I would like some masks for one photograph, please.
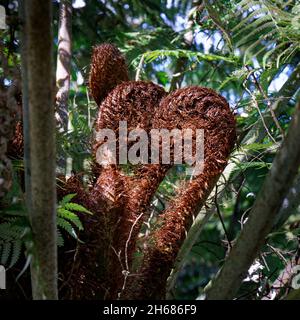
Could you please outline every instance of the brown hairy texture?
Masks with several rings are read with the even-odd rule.
[[[23,131],[23,126],[22,121],[17,121],[16,125],[15,126],[15,131],[13,137],[9,142],[7,151],[7,155],[12,159],[22,159],[24,154],[24,150]]]
[[[91,68],[89,82],[90,91],[95,101],[99,105],[103,99],[115,86],[124,81],[128,81],[128,74],[126,65],[124,57],[121,53],[114,45],[110,44],[102,44],[93,48]]]
[[[11,86],[7,89],[1,89],[0,96],[0,178],[0,197],[3,197],[10,188],[12,184],[11,162],[10,159],[13,158],[18,158],[19,150],[11,154],[10,149],[19,146],[20,135],[14,135],[14,129],[19,120],[20,114],[21,102],[20,85],[18,80],[15,80]],[[21,135],[22,138],[22,132]]]
[[[76,195],[72,200],[72,202],[80,203],[88,208],[92,207],[91,206],[90,200],[88,194],[85,190],[82,181],[82,174],[75,174],[66,180],[64,175],[59,175],[56,180],[57,181],[56,186],[57,184],[56,190],[57,188],[57,198],[59,202],[64,196],[65,196],[69,194],[76,194]]]
[[[108,297],[115,297],[117,293],[118,288],[124,277],[122,272],[127,262],[131,266],[133,252],[134,253],[136,240],[140,227],[144,219],[140,219],[135,223],[138,214],[147,207],[154,192],[163,178],[164,174],[156,170],[161,170],[159,166],[152,166],[153,175],[145,174],[144,170],[137,172],[135,177],[129,177],[124,174],[118,165],[108,165],[100,169],[100,174],[93,190],[94,198],[105,197],[108,201],[102,213],[104,217],[106,229],[106,233],[111,235],[106,243],[106,247],[103,249],[107,258],[107,274],[109,293]],[[143,129],[149,132],[152,126],[151,120],[165,92],[162,88],[150,82],[139,81],[137,82],[124,82],[111,91],[99,106],[99,115],[95,125],[95,130],[106,129],[111,129],[115,132],[117,140],[119,141],[119,121],[126,121],[128,131],[135,129]],[[98,148],[105,142],[96,140],[93,145],[93,155],[95,159]],[[131,235],[125,257],[125,245],[131,231]],[[109,208],[109,203],[114,205],[113,210]],[[128,148],[134,143],[129,141]],[[117,164],[119,151],[117,146]],[[130,230],[135,222],[134,230]]]
[[[83,205],[93,213],[93,215],[79,213],[79,216],[85,230],[78,235],[82,243],[78,243],[74,251],[74,239],[68,235],[64,235],[65,241],[64,247],[59,250],[59,295],[61,299],[73,299],[77,300],[82,299],[100,299],[105,296],[106,290],[103,284],[105,272],[105,264],[104,244],[108,241],[103,213],[106,203],[102,196],[96,198],[92,190],[85,189],[82,183],[82,179],[80,175],[74,175],[65,182],[63,177],[60,177],[57,189],[58,200],[61,200],[65,195],[76,192],[76,196],[70,201]]]
[[[171,202],[165,212],[161,215],[158,228],[152,232],[147,242],[147,247],[142,265],[135,276],[130,277],[128,286],[123,295],[124,299],[163,299],[167,279],[179,250],[185,238],[185,234],[191,225],[194,216],[201,208],[227,163],[227,159],[234,145],[236,139],[234,118],[225,99],[210,89],[198,87],[189,87],[183,89],[179,89],[162,100],[159,110],[154,119],[154,125],[170,129],[177,128],[181,129],[186,128],[204,129],[204,169],[202,173],[194,177],[192,181],[182,185],[178,194]]]
[[[143,129],[148,132],[151,128],[151,120],[158,107],[161,98],[165,95],[165,91],[160,87],[150,82],[138,81],[139,82],[129,81],[131,82],[126,82],[119,85],[103,100],[99,107],[99,114],[95,126],[95,130],[97,131],[101,129],[110,129],[114,131],[118,140],[119,136],[118,131],[120,121],[127,121],[127,130],[130,131],[134,129]],[[103,142],[101,141],[93,143],[93,151],[95,157],[96,155],[96,151]]]
[[[118,147],[116,165],[95,166],[95,171],[100,174],[90,193],[90,198],[94,200],[94,209],[102,223],[103,234],[93,226],[89,226],[90,237],[102,242],[102,256],[105,266],[103,281],[105,293],[104,298],[112,299],[120,297],[124,299],[162,298],[167,278],[185,235],[192,222],[192,218],[204,203],[226,164],[227,159],[235,141],[235,123],[234,118],[225,99],[209,88],[191,87],[178,90],[166,97],[163,89],[149,82],[124,82],[118,85],[108,93],[102,94],[103,79],[92,78],[93,70],[91,71],[90,84],[95,100],[99,105],[99,115],[95,125],[95,130],[112,129],[118,138],[119,121],[127,121],[128,131],[139,128],[146,130],[148,134],[152,128],[176,129],[205,129],[205,157],[204,172],[193,179],[190,183],[182,185],[178,194],[171,202],[169,206],[161,216],[155,230],[150,235],[147,241],[142,264],[138,270],[132,270],[133,257],[139,232],[148,212],[151,199],[172,163],[168,165],[157,164],[140,165],[135,168],[133,176],[127,176],[118,164]],[[96,160],[97,149],[105,142],[96,139],[93,144],[93,156]],[[96,70],[101,54],[96,61],[94,53],[92,69]],[[127,271],[129,275],[124,291],[123,286]],[[100,248],[97,254],[89,258],[94,261],[99,256]],[[128,149],[135,142],[128,142]],[[170,150],[174,157],[174,150]]]
[[[22,114],[22,104],[21,87],[19,81],[15,81],[15,83],[9,88],[8,93],[8,100],[7,102],[8,106],[14,105],[13,110],[14,108],[13,117],[13,123],[12,128],[14,131],[13,135],[8,144],[7,153],[8,157],[12,159],[23,159],[24,149],[23,131]]]
[[[166,282],[186,233],[190,227],[194,216],[205,202],[225,166],[236,139],[234,118],[225,99],[211,89],[199,87],[190,87],[178,90],[168,95],[162,88],[150,82],[140,81],[129,81],[125,60],[119,50],[110,43],[94,47],[89,82],[90,91],[99,107],[99,113],[95,125],[95,131],[102,129],[113,129],[118,140],[119,121],[127,121],[128,131],[135,129],[144,129],[148,134],[152,128],[161,129],[204,129],[205,149],[204,172],[181,184],[177,195],[172,199],[164,212],[159,216],[154,228],[143,244],[143,256],[135,261],[134,254],[137,249],[138,236],[143,223],[148,216],[151,199],[168,171],[173,166],[174,148],[174,138],[171,142],[171,164],[156,164],[136,165],[131,175],[126,174],[118,160],[118,147],[116,164],[99,165],[96,161],[97,150],[106,142],[93,139],[92,148],[92,186],[84,188],[80,174],[67,179],[61,178],[57,188],[58,200],[67,194],[76,193],[72,201],[81,204],[91,211],[93,215],[79,214],[85,230],[79,236],[83,243],[78,243],[74,251],[74,243],[68,236],[65,246],[59,252],[59,288],[60,298],[67,299],[164,299]],[[15,117],[15,137],[10,133],[12,155],[23,155],[23,148],[22,126]],[[128,149],[137,141],[132,141],[127,144]],[[0,96],[0,109],[3,109],[2,96]],[[4,146],[1,139],[1,158]],[[193,150],[196,144],[193,138]],[[159,145],[164,148],[162,141]]]
[[[165,175],[169,167],[170,166],[152,165],[144,165],[143,170],[139,170],[134,177],[127,177],[124,179],[125,193],[125,204],[115,231],[113,235],[113,245],[114,249],[112,258],[110,260],[110,267],[108,268],[114,276],[111,280],[109,288],[109,294],[108,298],[116,299],[121,292],[122,286],[124,279],[124,275],[121,271],[132,272],[133,255],[136,250],[136,245],[139,232],[143,223],[149,215],[149,207],[151,199]],[[119,255],[119,257],[116,256],[116,251]]]

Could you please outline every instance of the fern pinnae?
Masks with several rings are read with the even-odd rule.
[[[255,57],[258,59],[260,55],[264,53],[267,49],[267,48],[263,46],[262,48],[255,53]]]
[[[191,50],[178,49],[176,50],[159,50],[149,51],[145,53],[144,54],[146,63],[149,63],[153,61],[158,58],[174,57],[178,59],[178,58],[182,57],[189,58],[187,59],[191,60],[194,58],[198,58],[199,60],[216,61],[221,61],[223,60],[227,62],[233,63],[236,61],[230,57],[221,56],[213,54],[204,54],[200,52],[191,51]]]
[[[272,12],[273,13],[279,16],[280,16],[280,20],[282,20],[286,19],[288,21],[290,20],[293,15],[293,14],[287,11],[283,10],[277,6],[276,6],[271,3],[269,1],[266,7],[269,9],[271,15],[273,16]]]
[[[242,8],[246,5],[250,3],[251,2],[256,4],[259,3],[257,0],[252,0],[254,1],[248,0],[241,0],[237,5]]]
[[[271,28],[275,27],[274,26],[273,20],[272,22],[268,22],[263,24],[252,31],[247,35],[243,38],[236,44],[238,47],[246,43],[251,37],[260,32],[268,28],[272,29],[271,30],[267,33],[275,31]],[[260,38],[262,41],[262,36]]]
[[[278,69],[280,62],[281,58],[286,55],[285,60],[289,60],[288,59],[292,54],[295,49],[297,50],[297,47],[296,49],[292,43],[291,46],[286,49],[277,56],[276,62],[276,66]]]
[[[63,247],[64,243],[64,240],[62,235],[59,229],[57,229],[57,244],[59,247]]]
[[[266,53],[263,57],[262,61],[263,63],[263,68],[266,68],[266,64],[268,60],[274,52],[278,51],[280,48],[288,44],[288,42],[285,42],[281,43],[277,45],[272,49],[267,52]]]
[[[63,197],[63,199],[59,202],[59,206],[62,207],[67,203],[69,203],[76,195],[76,193],[71,193],[73,194],[69,194]]]
[[[250,23],[243,28],[238,31],[234,36],[234,38],[237,38],[242,34],[246,32],[250,29],[251,30],[252,28],[252,30],[258,27],[267,21],[272,21],[270,17],[268,15],[264,15],[266,16],[261,17]]]
[[[261,43],[261,39],[259,39],[257,40],[245,50],[244,56],[243,59],[244,64],[247,64],[247,58],[249,54],[250,56],[251,51]],[[256,57],[262,52],[266,50],[266,48],[264,47],[262,48],[257,52],[253,54],[253,55],[249,57],[251,61],[251,58]]]
[[[1,265],[7,266],[7,264],[12,248],[12,243],[10,242],[4,242],[1,247],[2,247],[1,254]]]
[[[244,0],[240,1],[237,5],[244,11],[245,11],[254,6],[261,5],[261,2],[258,0]]]
[[[243,30],[242,26],[246,25],[247,23],[251,25],[251,21],[250,20],[255,18],[258,16],[256,15],[262,14],[267,12],[267,8],[263,7],[255,11],[250,14],[244,19],[241,20],[232,30],[232,32],[236,32],[236,31],[241,29]]]
[[[81,242],[74,228],[70,222],[60,217],[57,217],[57,225],[61,228],[65,230],[67,232],[74,238],[78,241],[80,241]]]
[[[264,6],[264,4],[259,1],[247,1],[247,3],[245,5],[241,6],[241,10],[244,12],[248,11],[251,12],[255,11],[256,10],[262,6]],[[252,9],[254,11],[249,11]]]
[[[76,203],[66,203],[64,207],[69,210],[76,211],[89,214],[92,215],[93,213],[81,205]]]
[[[12,247],[13,247],[10,260],[10,264],[8,268],[9,269],[13,267],[18,261],[21,255],[22,250],[22,246],[23,244],[21,240],[18,240],[13,242]]]
[[[272,34],[278,32],[275,30],[273,30],[270,32],[266,35],[265,34],[263,38],[264,39],[260,38],[250,45],[246,50],[244,54],[244,56],[243,61],[245,65],[247,62],[247,56],[250,55],[251,51],[260,44],[264,40],[266,40],[266,38],[271,36]],[[261,49],[251,56],[253,57],[257,57],[262,53],[267,50],[266,46],[263,46]]]
[[[58,210],[58,216],[64,219],[68,220],[74,224],[80,231],[83,230],[83,226],[78,216],[74,213],[68,210],[61,208],[59,209]]]

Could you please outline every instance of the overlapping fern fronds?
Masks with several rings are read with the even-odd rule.
[[[0,225],[0,264],[5,266],[6,268],[10,268],[16,264],[19,259],[21,255],[25,239],[25,237],[28,233],[30,229],[28,221],[24,217],[18,216],[20,217],[16,217],[6,218]]]
[[[29,220],[25,208],[19,205],[15,209],[13,206],[2,212],[0,219],[0,264],[5,266],[7,269],[13,267],[19,260],[25,247],[27,251],[27,257],[30,253],[28,251],[33,244],[32,239],[32,234]],[[76,203],[71,202],[72,198],[74,198],[76,194],[68,194],[59,202],[57,210],[57,240],[58,246],[64,246],[64,241],[62,233],[66,232],[80,242],[77,232],[83,230],[83,226],[78,215],[78,212],[89,214],[93,214],[82,206]]]
[[[245,49],[244,62],[254,57],[262,59],[264,68],[268,64],[275,62],[277,67],[282,63],[288,63],[291,59],[300,49],[300,5],[298,1],[272,0],[241,0],[238,5],[239,9],[236,14],[241,20],[233,29],[233,38],[236,46]]]
[[[151,62],[158,58],[172,57],[179,58],[183,57],[186,58],[190,60],[195,59],[199,61],[203,60],[208,61],[225,61],[230,63],[234,63],[235,61],[234,57],[217,55],[213,54],[206,54],[199,52],[189,50],[181,49],[178,49],[174,50],[159,50],[149,51],[145,53],[144,54],[145,62]]]

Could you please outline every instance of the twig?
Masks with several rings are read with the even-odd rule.
[[[249,75],[251,75],[253,79],[254,83],[258,90],[264,98],[270,111],[272,117],[276,126],[279,130],[281,133],[283,138],[285,136],[285,132],[284,131],[280,125],[279,121],[278,121],[274,111],[271,105],[271,103],[258,80],[255,75],[254,70],[250,70],[249,66],[246,65],[246,69],[249,71]]]
[[[230,239],[225,226],[224,221],[221,214],[218,202],[218,195],[217,188],[218,190],[218,185],[216,185],[215,192],[215,204],[218,216],[221,222],[223,230],[224,230],[225,235],[227,239],[227,240],[230,250],[232,249],[232,245],[231,244]]]
[[[249,78],[250,74],[248,74],[248,75],[243,84],[243,85],[245,89],[248,93],[252,99],[261,119],[263,126],[265,129],[268,135],[272,141],[276,144],[277,144],[276,140],[273,137],[269,131],[269,130],[266,123],[264,118],[262,114],[255,96],[247,87],[245,83]]]
[[[128,238],[125,245],[125,261],[126,271],[130,272],[129,271],[128,256],[128,249],[129,243],[131,239],[132,233],[135,226],[140,219],[144,214],[144,212],[142,212],[136,219],[132,225],[131,228]]]
[[[128,249],[129,243],[131,239],[132,233],[134,229],[135,226],[142,216],[143,216],[144,212],[142,212],[136,219],[132,225],[131,228],[128,238],[125,245],[125,253],[124,251],[125,257],[125,270],[124,268],[121,259],[120,254],[117,254],[116,250],[112,247],[112,248],[117,255],[121,264],[122,272],[123,276],[124,274],[124,279],[122,287],[120,292],[118,292],[118,300],[120,299],[123,291],[125,290],[128,276],[130,275],[128,259]]]

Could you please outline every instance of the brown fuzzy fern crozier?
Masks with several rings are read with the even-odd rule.
[[[154,179],[139,171],[139,179],[127,177],[117,165],[106,165],[102,170],[91,194],[96,198],[104,194],[107,199],[111,198],[119,214],[112,214],[111,210],[103,210],[105,225],[109,227],[107,231],[110,235],[104,249],[106,258],[107,274],[105,278],[109,280],[107,286],[109,289],[109,297],[114,297],[118,289],[118,285],[123,281],[123,273],[124,267],[127,263],[131,264],[132,256],[134,251],[136,238],[143,220],[142,218],[136,225],[132,233],[131,228],[139,213],[150,201],[152,194],[149,195],[149,189],[154,187],[154,193],[164,175],[158,176]],[[129,131],[139,128],[149,132],[151,128],[151,119],[159,105],[160,100],[165,94],[164,90],[160,87],[150,82],[135,82],[127,81],[115,87],[102,102],[99,107],[99,115],[95,125],[95,130],[104,129],[112,129],[116,134],[118,140],[119,121],[127,121],[127,127]],[[94,156],[101,143],[98,140],[93,145]],[[125,254],[125,245],[130,233],[131,231],[131,240],[129,241],[128,248]],[[103,190],[99,193],[101,185],[106,185],[108,190]],[[107,185],[107,179],[111,179],[111,186]],[[114,185],[122,185],[124,188],[115,188]],[[109,177],[114,176],[114,180]],[[119,179],[115,178],[118,174]]]
[[[110,44],[103,44],[93,48],[91,68],[89,82],[90,86],[90,90],[97,104],[99,105],[103,99],[116,85],[124,81],[128,81],[129,79],[126,64],[124,58],[118,49],[114,46]]]
[[[145,129],[149,134],[150,128],[181,129],[204,129],[205,139],[205,157],[204,172],[196,177],[188,184],[181,187],[178,194],[171,202],[159,219],[158,226],[148,239],[142,265],[132,274],[132,265],[138,233],[149,210],[150,201],[171,165],[143,165],[136,168],[134,176],[126,176],[118,164],[103,167],[92,194],[96,198],[106,193],[110,195],[114,194],[113,198],[118,209],[117,215],[108,210],[104,209],[102,213],[110,226],[110,240],[104,250],[107,258],[106,289],[108,298],[139,299],[163,297],[166,280],[187,231],[191,224],[193,216],[204,203],[206,199],[224,168],[235,141],[235,120],[225,99],[211,89],[198,87],[190,87],[178,90],[167,96],[163,89],[151,83],[125,81],[108,93],[99,106],[99,114],[96,124],[96,129],[109,128],[118,133],[119,121],[127,121],[128,130],[139,128]],[[105,44],[95,49],[91,67],[90,86],[95,100],[99,102],[99,96],[103,97],[104,90],[100,89],[104,84],[98,75],[97,70],[106,76],[110,75],[113,83],[115,75],[104,71],[105,65],[101,64],[98,68],[97,61],[107,61],[106,58],[100,59],[101,48],[108,48]],[[104,189],[98,190],[101,184],[115,191],[107,193]],[[100,144],[96,140],[93,146],[94,154]],[[110,46],[111,52],[115,54],[117,49]],[[114,69],[110,61],[107,68]],[[112,57],[104,50],[102,54]],[[119,185],[119,189],[112,186]],[[95,83],[96,79],[101,82]]]
[[[182,186],[167,208],[160,217],[159,228],[152,232],[148,239],[143,262],[137,273],[129,278],[129,282],[123,293],[122,299],[164,299],[167,278],[170,273],[181,245],[185,239],[185,235],[192,223],[193,217],[198,213],[227,163],[227,159],[234,145],[236,139],[234,118],[225,99],[210,89],[199,87],[189,87],[183,89],[179,89],[162,100],[160,107],[154,118],[154,126],[166,128],[170,130],[174,128],[184,129],[185,128],[204,129],[204,148],[205,160],[203,173],[198,175],[190,182]]]

